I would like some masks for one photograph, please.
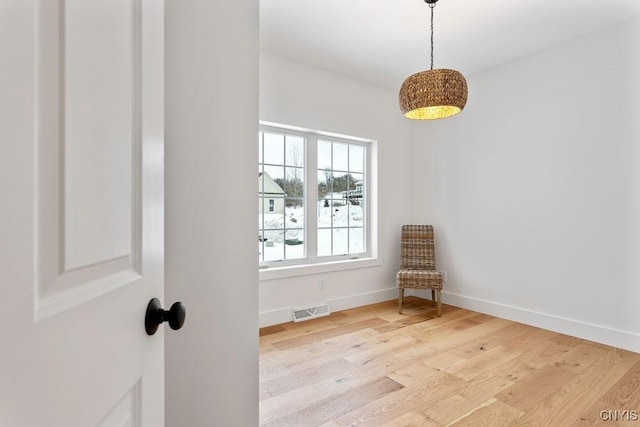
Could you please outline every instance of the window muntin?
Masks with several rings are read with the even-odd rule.
[[[341,138],[325,137],[312,132],[306,133],[271,127],[261,126],[259,133],[259,245],[258,249],[261,265],[281,265],[322,262],[358,257],[362,254],[367,254],[367,242],[369,233],[367,229],[367,185],[368,143]]]

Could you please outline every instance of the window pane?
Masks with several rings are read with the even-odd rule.
[[[264,228],[267,230],[280,229],[284,229],[284,212],[276,212],[279,210],[283,210],[284,199],[268,199],[264,199],[264,211],[263,215],[264,219]],[[271,200],[275,203],[274,212],[269,212]]]
[[[304,228],[304,199],[287,198],[285,201],[285,228],[290,229],[300,229]]]
[[[337,143],[333,143],[333,169],[337,170],[348,171],[348,145],[344,144]]]
[[[333,200],[333,208],[332,213],[333,221],[332,223],[334,227],[344,227],[348,226],[349,206],[342,200]]]
[[[349,253],[362,253],[364,250],[364,228],[349,228]]]
[[[359,190],[356,194],[362,195],[363,185],[363,174],[357,173],[351,173],[349,176],[349,183],[348,181],[349,190]]]
[[[352,172],[360,172],[360,173],[364,172],[364,147],[357,145],[349,145],[349,170]]]
[[[266,239],[264,243],[264,261],[276,261],[284,259],[284,231],[265,231],[265,237]]]
[[[348,253],[348,244],[349,232],[347,228],[340,228],[336,229],[333,229],[333,255],[342,255]]]
[[[283,191],[282,186],[284,179],[284,167],[278,166],[274,166],[264,165],[264,172],[269,176],[265,178],[265,194],[273,193],[284,194],[284,189]],[[274,181],[277,186],[278,187],[274,186],[272,181]]]
[[[276,164],[280,165],[284,165],[284,135],[278,134],[268,133],[264,133],[264,163]]]
[[[331,247],[331,229],[318,229],[317,236],[317,248],[318,256],[329,256],[332,254]]]
[[[356,226],[360,227],[364,225],[364,199],[360,198],[353,201],[349,206],[349,226],[351,227]]]
[[[336,172],[338,173],[334,173],[333,180],[333,198],[344,198],[345,196],[344,192],[348,189],[349,175],[346,173]]]
[[[329,199],[319,199],[317,205],[317,210],[318,214],[317,221],[317,227],[331,227],[332,221],[332,211],[333,213],[332,206],[333,202]]]
[[[285,248],[285,256],[287,260],[292,259],[297,259],[304,258],[305,255],[304,250],[304,234],[303,230],[294,230],[290,231],[286,231]]]
[[[331,154],[331,142],[319,140],[317,144],[318,148],[317,147],[318,154],[317,165],[318,169],[332,169]]]
[[[304,169],[297,167],[287,167],[285,171],[285,175],[286,179],[283,183],[283,190],[287,197],[303,197],[304,187]]]
[[[262,132],[259,132],[259,153],[258,162],[261,163],[263,162],[263,146],[262,142],[263,134]]]
[[[298,136],[286,135],[286,154],[285,159],[286,165],[304,167],[304,139]]]
[[[318,198],[324,198],[326,197],[330,199],[332,191],[332,174],[331,170],[319,170],[317,174],[317,178]]]

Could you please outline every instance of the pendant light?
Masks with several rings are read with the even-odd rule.
[[[429,70],[419,72],[408,77],[401,86],[399,97],[400,108],[406,118],[418,120],[427,120],[445,118],[459,113],[465,107],[468,92],[466,80],[460,72],[450,69],[433,69],[433,55],[434,45],[433,40],[434,26],[433,22],[434,10],[437,0],[423,0],[428,4],[431,11],[431,66]]]

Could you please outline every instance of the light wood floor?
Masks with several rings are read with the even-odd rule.
[[[342,426],[349,425],[438,426],[547,425],[551,426],[624,425],[640,426],[640,421],[622,422],[602,421],[600,410],[628,410],[636,412],[610,412],[609,418],[633,419],[633,413],[640,415],[640,354],[634,353],[450,306],[443,305],[442,317],[438,318],[430,302],[413,297],[407,297],[403,315],[397,314],[397,301],[392,301],[335,313],[327,317],[299,323],[289,323],[260,329],[260,424],[278,426]]]

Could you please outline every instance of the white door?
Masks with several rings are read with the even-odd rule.
[[[163,297],[163,0],[1,0],[0,5],[0,427],[162,426],[164,422],[164,325],[154,336],[147,336],[143,323],[148,300]]]

